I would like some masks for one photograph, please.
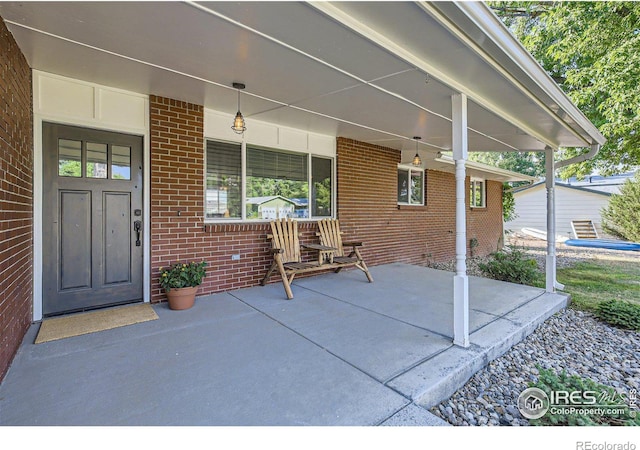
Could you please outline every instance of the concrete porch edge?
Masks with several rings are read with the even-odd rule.
[[[568,306],[570,302],[570,295],[546,293],[472,333],[471,338],[472,345],[468,348],[452,347],[388,382],[388,386],[409,397],[415,404],[428,409],[449,398],[473,376],[490,362],[507,352],[510,348],[523,340],[548,318]],[[524,314],[528,319],[522,320]]]

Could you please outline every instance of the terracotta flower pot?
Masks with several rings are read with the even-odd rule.
[[[194,304],[198,286],[193,287],[174,288],[167,292],[166,293],[168,300],[169,306],[171,310],[183,310],[191,308]]]

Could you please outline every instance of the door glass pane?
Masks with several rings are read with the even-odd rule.
[[[82,173],[81,168],[82,142],[73,140],[59,139],[58,142],[58,158],[59,176],[70,177],[81,177]]]
[[[131,161],[131,148],[127,146],[112,145],[112,179],[129,180],[131,179],[130,171]]]
[[[86,175],[87,178],[107,178],[107,144],[102,144],[87,142],[86,146],[87,152]]]

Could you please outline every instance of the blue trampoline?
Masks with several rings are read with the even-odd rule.
[[[618,240],[596,239],[569,239],[563,243],[571,246],[582,247],[599,248],[617,250],[636,251],[640,251],[640,243],[629,242]]]

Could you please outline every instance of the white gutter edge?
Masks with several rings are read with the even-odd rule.
[[[586,153],[564,160],[555,163],[555,168],[556,170],[563,167],[574,164],[582,162],[592,158],[600,151],[601,145],[599,144],[592,144],[590,150]]]
[[[573,103],[557,84],[491,10],[484,2],[451,2],[455,6],[479,27],[485,35],[489,37],[502,49],[508,49],[507,56],[534,80],[537,81],[538,86],[542,89],[586,132],[593,139],[592,143],[604,144],[606,140],[600,132]]]

